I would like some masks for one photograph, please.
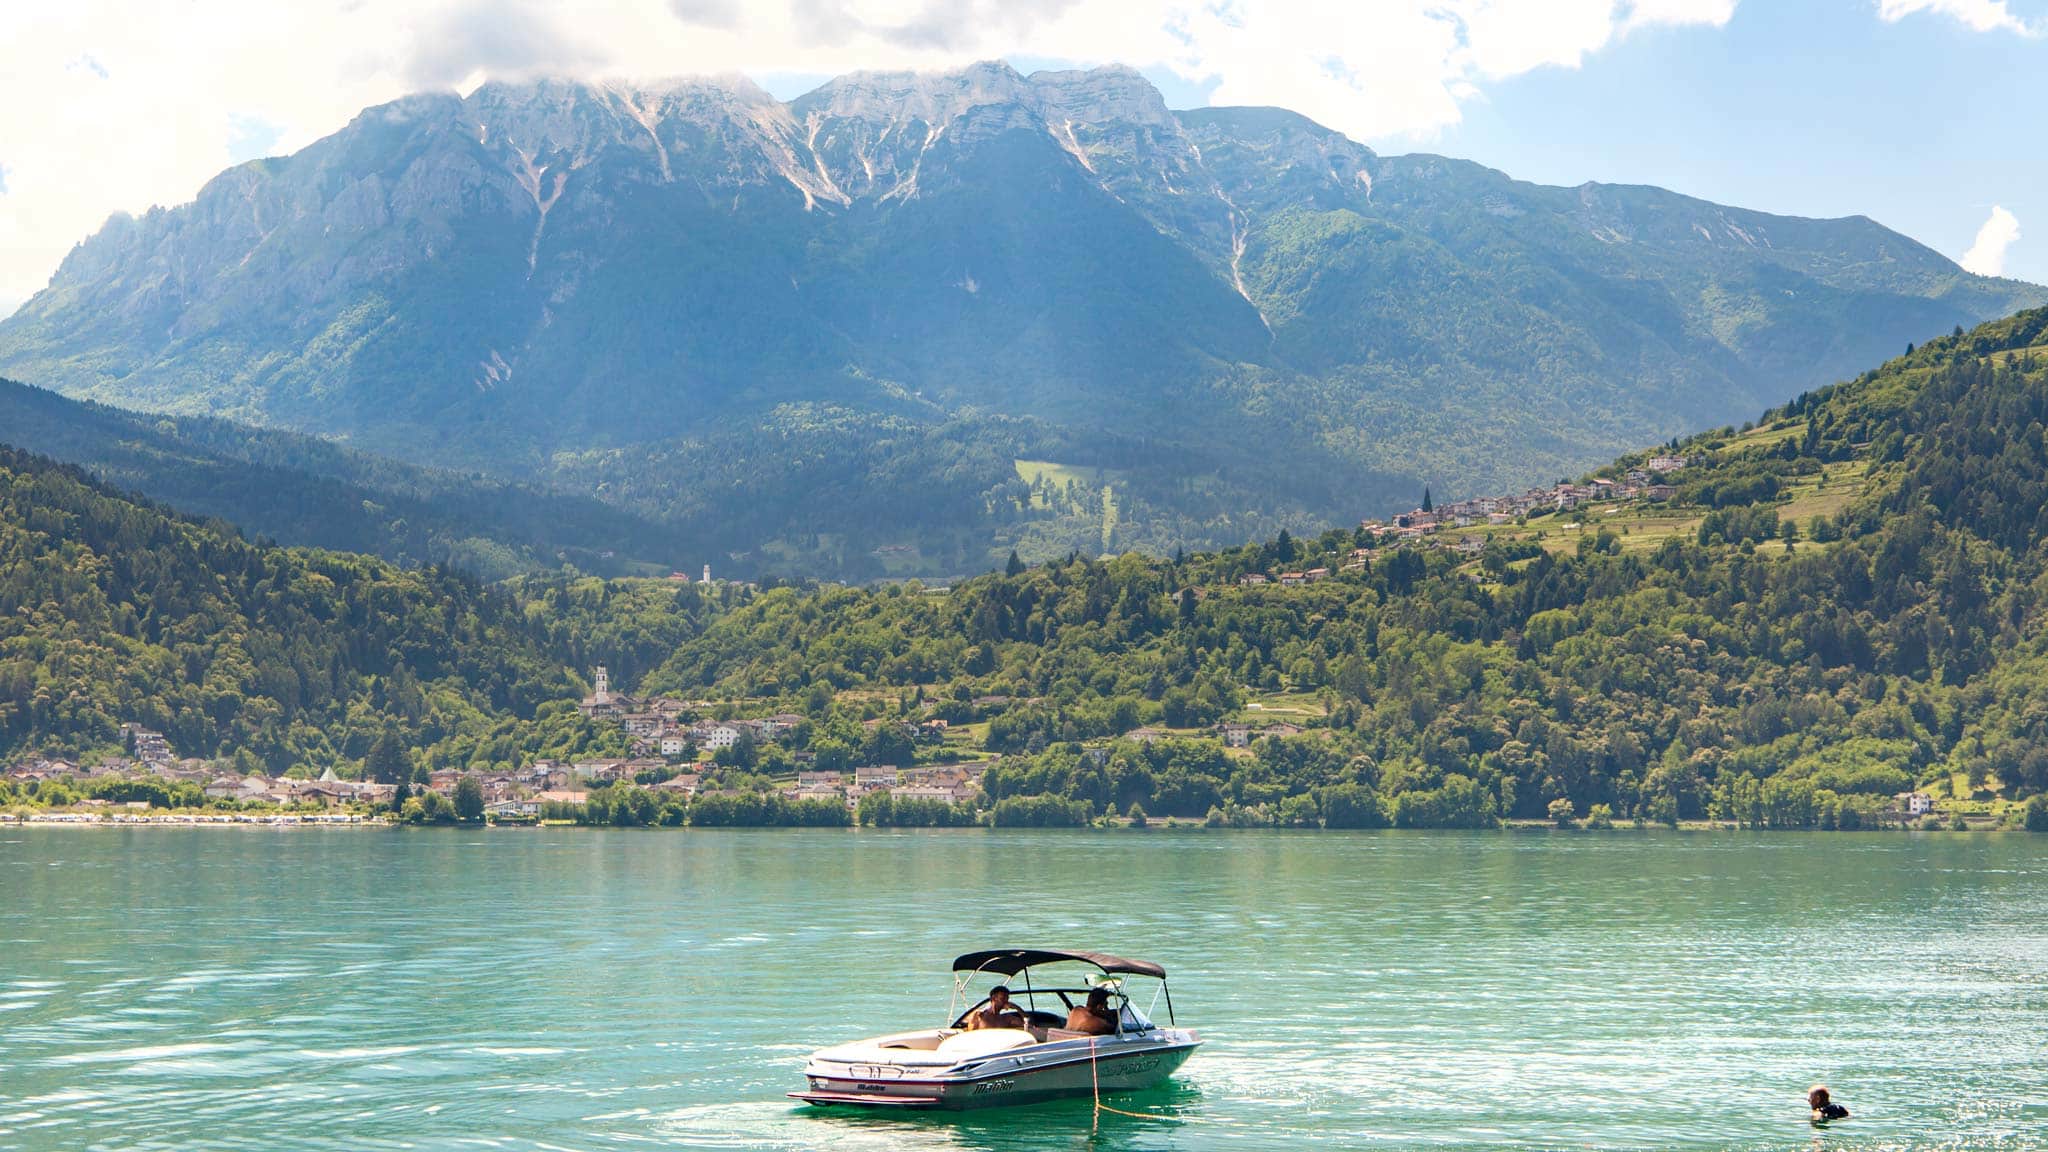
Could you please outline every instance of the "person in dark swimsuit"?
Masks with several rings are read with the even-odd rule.
[[[1825,1123],[1830,1121],[1849,1118],[1850,1112],[1846,1107],[1832,1101],[1829,1089],[1824,1086],[1816,1086],[1810,1090],[1807,1100],[1812,1111],[1812,1119],[1814,1123]]]

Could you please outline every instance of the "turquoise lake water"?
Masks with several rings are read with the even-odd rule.
[[[1174,1149],[1353,1148],[2048,1149],[2048,836],[1958,834],[589,831],[42,829],[0,827],[0,1149]],[[1158,1119],[1094,1116],[1086,1100],[950,1117],[868,1117],[794,1107],[804,1053],[841,1039],[942,1022],[955,953],[1023,943],[1102,949],[1156,960],[1170,969],[1178,1017],[1210,1041],[1170,1086],[1116,1101]],[[1825,1080],[1857,1116],[1825,1131],[1807,1125],[1801,1094]]]

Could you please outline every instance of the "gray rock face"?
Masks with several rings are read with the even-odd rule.
[[[1682,428],[1732,418],[1872,362],[1908,340],[2042,301],[2037,287],[1972,277],[1938,254],[1865,220],[1807,221],[1743,212],[1644,187],[1543,188],[1442,156],[1385,157],[1290,112],[1272,109],[1169,111],[1157,90],[1127,67],[1024,75],[990,62],[947,74],[853,73],[785,104],[739,76],[628,87],[551,81],[409,97],[374,109],[301,152],[224,171],[187,206],[114,219],[70,254],[48,288],[0,326],[0,373],[125,406],[209,412],[342,437],[408,457],[518,473],[558,452],[692,435],[798,400],[940,417],[973,410],[1130,434],[1199,451],[1292,452],[1326,469],[1430,467],[1448,488],[1519,482]]]

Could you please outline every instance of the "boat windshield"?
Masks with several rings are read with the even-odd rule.
[[[1130,986],[1133,978],[1123,975],[1108,975],[1090,965],[1066,960],[1029,967],[1009,976],[986,972],[956,972],[952,1026],[963,1027],[967,1017],[986,1003],[991,990],[998,985],[1008,988],[1013,1003],[1026,1014],[1028,1025],[1034,1029],[1064,1029],[1070,1010],[1085,1004],[1090,994],[1099,989],[1108,994],[1110,1006],[1118,1013],[1118,1031],[1125,1033],[1147,1031],[1155,1027],[1146,1010],[1133,1001],[1137,991]],[[1144,980],[1154,986],[1148,999],[1155,999],[1163,981]]]

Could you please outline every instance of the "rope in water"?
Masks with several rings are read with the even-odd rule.
[[[1148,1119],[1172,1119],[1174,1118],[1155,1114],[1131,1112],[1117,1109],[1101,1102],[1100,1094],[1099,1075],[1096,1056],[1097,1038],[1090,1036],[1090,1060],[1095,1122],[1099,1124],[1099,1116],[1102,1111],[1133,1118]]]

